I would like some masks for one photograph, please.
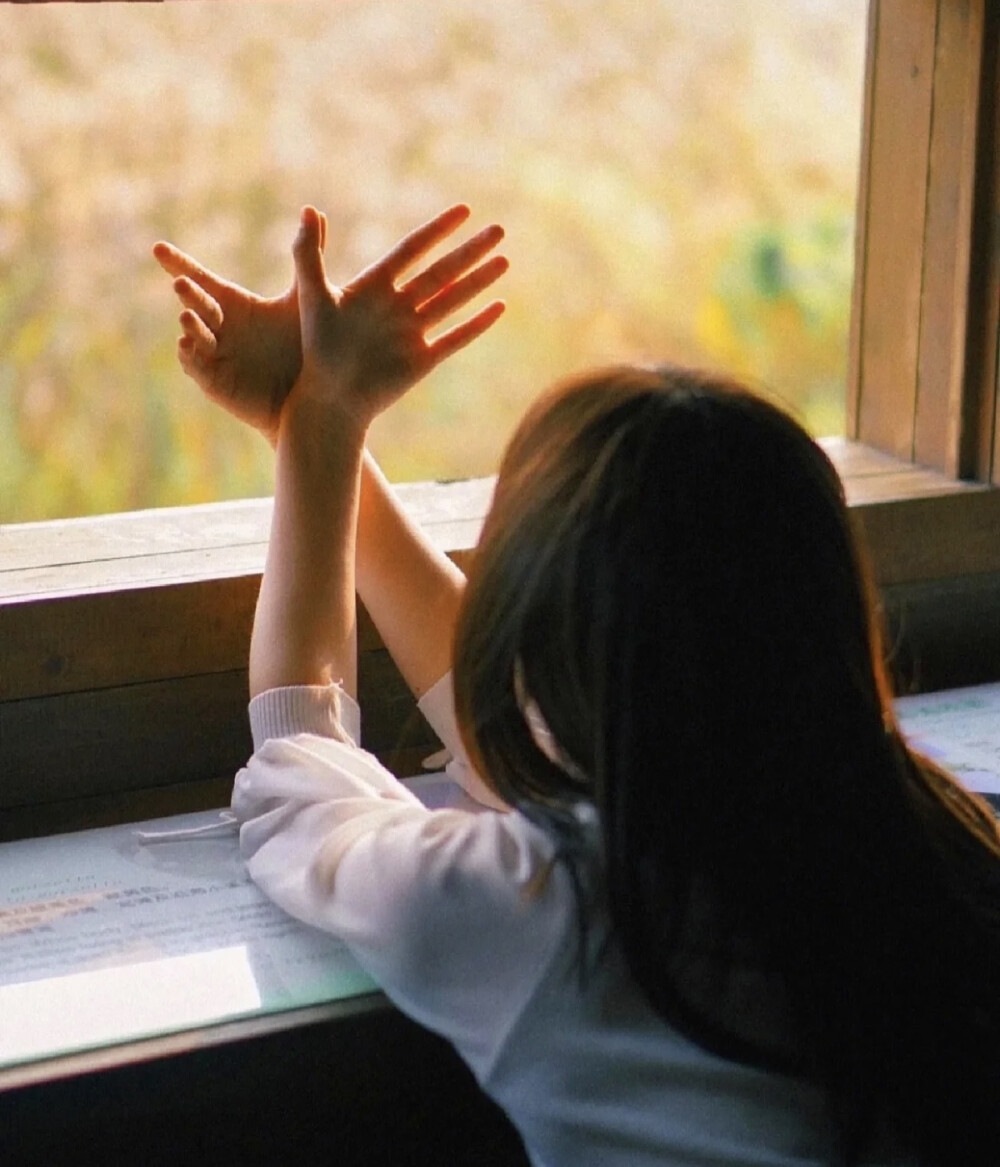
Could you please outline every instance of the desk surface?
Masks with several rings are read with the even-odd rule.
[[[247,877],[239,857],[235,827],[213,812],[0,845],[0,1090],[33,1081],[227,1040],[246,1033],[245,1020],[256,1032],[379,1002],[375,987],[337,939],[297,923],[265,899]],[[900,699],[897,708],[910,739],[1000,809],[1000,684]],[[432,805],[454,800],[455,794],[434,777],[424,780],[423,795]]]
[[[996,683],[902,698],[896,704],[900,721],[909,741],[917,748],[949,770],[970,789],[984,796],[1000,812],[1000,683]]]
[[[211,812],[144,824],[115,827],[0,845],[0,1063],[3,1067],[248,1017],[260,1017],[375,992],[375,987],[336,938],[297,923],[268,901],[249,880],[239,857],[236,829]]]
[[[0,845],[0,1089],[44,1077],[47,1072],[73,1072],[66,1060],[85,1051],[118,1050],[125,1061],[135,1054],[121,1047],[143,1043],[169,1052],[177,1043],[148,1044],[151,1039],[179,1033],[200,1034],[197,1046],[245,1032],[235,1021],[251,1020],[253,1033],[329,1013],[333,1006],[365,997],[370,1008],[378,989],[337,938],[295,921],[265,898],[249,879],[239,855],[237,827],[228,812],[206,812]],[[429,805],[460,805],[463,795],[437,774],[408,782]],[[106,1066],[120,1059],[106,1053],[96,1060]]]

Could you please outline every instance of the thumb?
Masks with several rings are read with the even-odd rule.
[[[326,290],[325,267],[321,247],[322,223],[319,211],[308,205],[302,210],[299,230],[294,241],[292,251],[295,270],[295,278],[301,311],[307,314],[314,311],[320,298]]]

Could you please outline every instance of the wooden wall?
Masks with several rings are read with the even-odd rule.
[[[246,715],[248,645],[270,518],[270,501],[260,500],[0,528],[0,838],[14,838],[227,804],[232,778],[251,750]],[[985,679],[997,671],[1000,653],[1000,491],[958,482],[845,440],[825,443],[841,473],[890,607],[901,686],[907,690]],[[399,774],[415,773],[437,744],[366,615],[361,614],[359,678],[364,744]],[[415,484],[398,488],[404,503],[440,546],[460,562],[471,554],[492,491],[492,479],[445,484]]]
[[[226,804],[233,775],[251,751],[246,714],[248,645],[270,520],[270,501],[251,501],[0,528],[0,838],[12,838]],[[363,744],[400,774],[419,772],[422,759],[439,747],[364,611],[359,620],[359,694],[363,709]],[[458,560],[473,545],[493,487],[490,479],[442,485],[416,484],[399,488],[404,501],[438,543]]]

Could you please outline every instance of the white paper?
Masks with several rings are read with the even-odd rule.
[[[1000,683],[899,698],[896,703],[897,712],[904,732],[912,745],[955,775],[968,788],[986,796],[993,802],[1000,796]]]
[[[377,989],[339,939],[295,921],[267,899],[248,878],[239,854],[237,827],[228,813],[215,811],[0,845],[0,1066],[227,1020],[351,997]],[[407,782],[427,806],[480,808],[439,772]]]
[[[372,992],[375,987],[338,939],[296,921],[269,902],[248,878],[239,855],[235,827],[214,836],[144,839],[141,833],[218,826],[217,811],[0,845],[0,1065],[260,1013],[265,1013]]]

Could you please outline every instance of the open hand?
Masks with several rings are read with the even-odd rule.
[[[505,306],[496,300],[431,340],[427,335],[503,275],[509,264],[504,256],[495,256],[482,262],[504,236],[500,226],[491,225],[408,279],[405,275],[424,255],[464,223],[470,214],[469,207],[457,204],[401,239],[385,256],[341,288],[327,283],[323,259],[324,220],[312,206],[303,209],[300,229],[293,248],[301,328],[302,374],[295,391],[321,401],[362,428],[440,362],[478,337],[498,319]]]
[[[184,309],[179,316],[183,333],[176,348],[181,367],[209,397],[242,421],[259,430],[273,444],[276,438],[281,408],[301,369],[301,343],[295,283],[283,296],[265,299],[213,273],[170,243],[156,242],[153,255],[168,274],[175,277],[173,287]],[[325,218],[321,217],[321,231],[325,239]]]

